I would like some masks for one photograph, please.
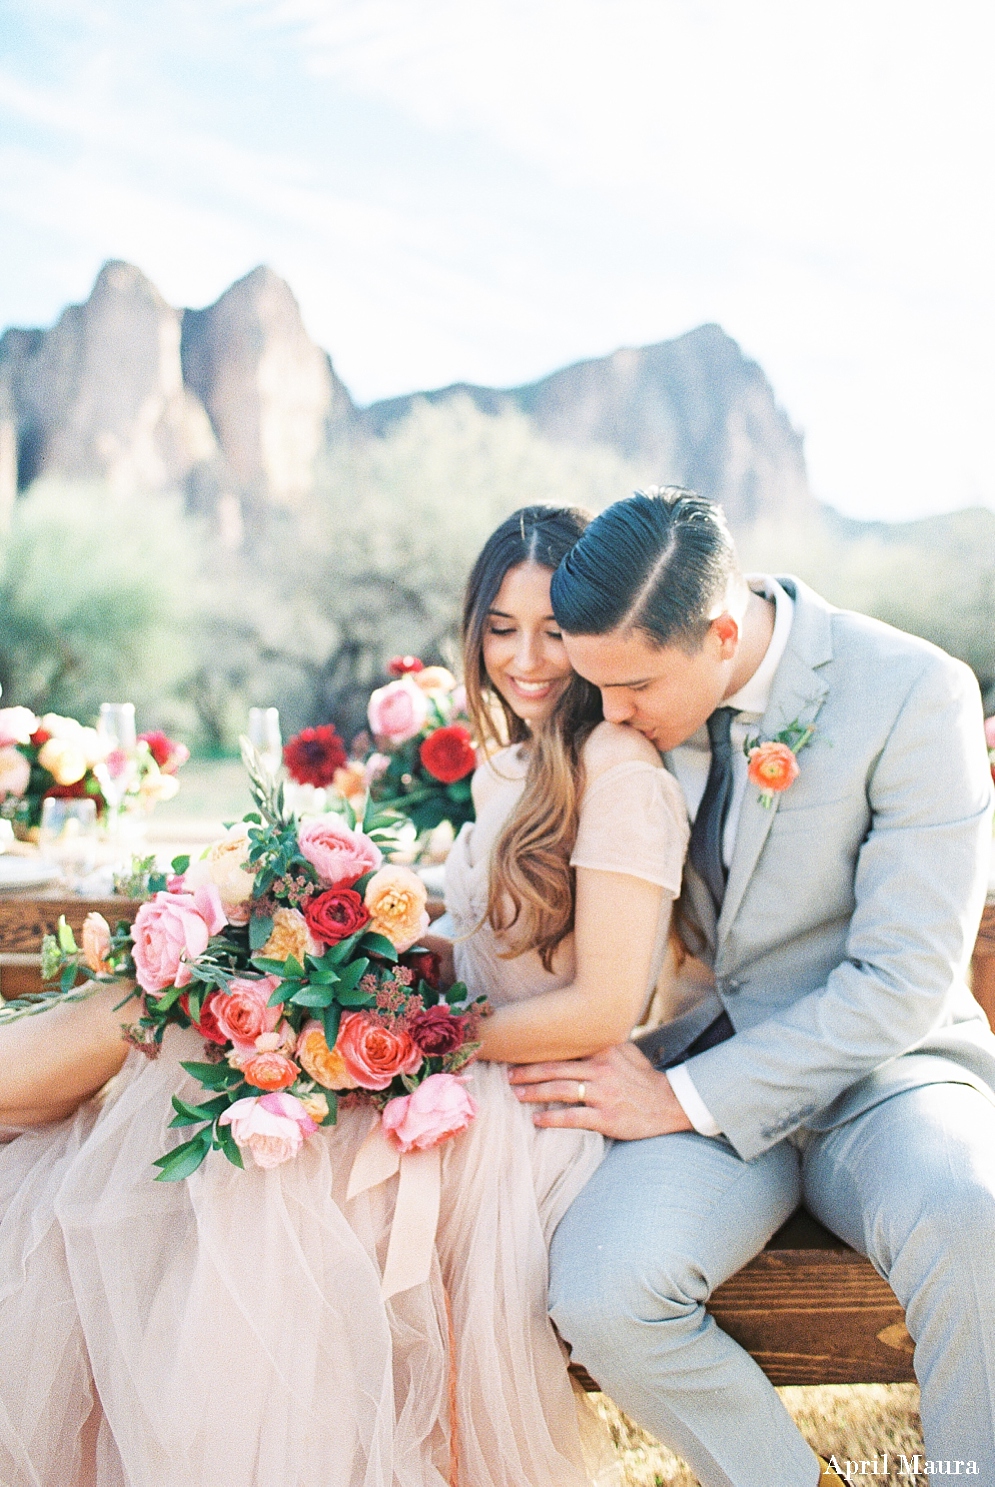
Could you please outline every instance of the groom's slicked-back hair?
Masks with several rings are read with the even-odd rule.
[[[602,635],[619,629],[640,631],[655,646],[677,645],[686,650],[697,651],[738,567],[735,551],[720,505],[681,487],[653,487],[611,505],[592,522],[555,571],[550,590],[556,621],[567,634]]]

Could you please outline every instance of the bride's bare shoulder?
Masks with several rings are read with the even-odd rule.
[[[589,783],[608,770],[624,763],[643,762],[662,769],[662,761],[655,747],[641,734],[631,727],[604,721],[596,726],[584,744],[582,753],[585,773]]]

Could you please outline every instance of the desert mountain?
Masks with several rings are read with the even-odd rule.
[[[192,509],[208,513],[235,542],[246,518],[268,507],[294,507],[307,500],[319,454],[341,438],[378,438],[410,412],[420,397],[436,404],[464,395],[489,415],[510,407],[526,414],[539,434],[555,444],[608,447],[633,462],[648,483],[687,483],[723,502],[734,527],[806,514],[812,507],[800,437],[780,408],[764,374],[717,325],[704,325],[672,341],[579,363],[526,386],[503,390],[461,385],[402,397],[357,410],[326,354],[309,339],[291,289],[267,267],[256,268],[203,310],[173,309],[138,268],[121,262],[106,263],[86,304],[69,306],[50,330],[9,328],[0,339],[0,508],[38,477],[104,481],[136,495],[180,488]]]

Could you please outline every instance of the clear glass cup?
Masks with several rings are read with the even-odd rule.
[[[42,813],[39,834],[39,846],[42,857],[58,868],[67,887],[77,891],[85,877],[95,869],[98,846],[96,803],[91,799],[70,799],[46,798],[42,803]]]
[[[113,821],[117,817],[124,799],[137,777],[135,708],[133,703],[101,703],[97,731],[108,750],[105,759],[95,765],[94,770]]]
[[[251,743],[258,749],[270,771],[275,773],[282,763],[282,741],[280,725],[279,710],[274,707],[253,707],[249,709],[247,737]]]

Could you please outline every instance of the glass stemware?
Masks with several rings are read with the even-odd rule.
[[[39,845],[42,857],[58,867],[67,886],[74,891],[80,888],[83,879],[95,868],[97,852],[97,823],[96,802],[91,799],[78,799],[46,798],[42,804],[42,814],[39,835]]]
[[[99,782],[112,819],[118,816],[125,797],[137,776],[135,709],[132,703],[102,703],[100,709],[97,731],[108,750],[105,758],[94,766],[94,773]]]
[[[275,774],[282,764],[282,741],[280,725],[279,710],[274,707],[251,707],[249,711],[247,736],[252,744],[258,749],[270,771]]]

